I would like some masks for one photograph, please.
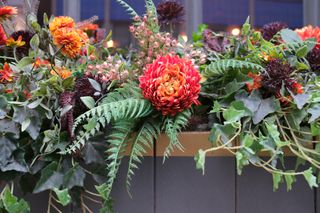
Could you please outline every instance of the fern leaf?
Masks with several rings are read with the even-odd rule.
[[[241,71],[246,70],[250,70],[263,71],[264,69],[263,67],[258,64],[257,64],[250,62],[232,59],[225,59],[221,60],[218,60],[214,62],[207,66],[204,73],[206,76],[207,77],[216,77],[225,75],[228,71],[233,70],[239,70]]]
[[[128,4],[124,1],[122,0],[116,0],[121,6],[125,8],[129,15],[133,18],[137,16],[139,16],[135,10]]]
[[[132,98],[143,98],[141,91],[141,90],[136,82],[132,81],[127,82],[129,83],[122,84],[124,85],[120,88],[118,88],[114,91],[108,94],[108,96],[104,98],[101,102],[104,103],[116,102],[117,101]]]
[[[138,163],[141,163],[141,158],[143,158],[143,154],[146,153],[146,148],[150,148],[152,147],[154,142],[157,138],[161,131],[160,128],[161,122],[157,120],[152,119],[145,121],[137,133],[135,139],[132,144],[128,167],[126,179],[127,190],[130,195],[130,188],[132,177],[134,174],[134,169],[138,169]]]
[[[192,114],[190,108],[189,110],[185,110],[174,117],[167,117],[164,124],[165,124],[165,132],[169,138],[169,144],[166,149],[164,153],[164,160],[169,157],[170,153],[176,148],[183,150],[183,146],[181,144],[178,139],[178,135],[183,128],[187,125],[188,121]]]
[[[125,121],[120,121],[115,123],[113,127],[112,133],[108,136],[108,143],[109,147],[107,151],[106,150],[107,156],[108,156],[106,160],[107,162],[107,167],[108,175],[106,185],[107,183],[107,197],[109,197],[115,179],[122,159],[124,155],[125,150],[128,144],[129,137],[134,127],[134,121],[132,120],[123,120]]]
[[[116,102],[112,102],[100,105],[94,108],[79,116],[74,122],[73,131],[82,123],[85,121],[88,123],[84,126],[85,131],[81,131],[76,139],[76,142],[69,146],[66,151],[61,153],[70,153],[75,151],[81,148],[89,138],[95,135],[101,127],[105,127],[105,125],[113,121],[116,122],[125,119],[135,119],[147,116],[154,110],[150,102],[146,100],[142,99],[138,99],[128,98],[130,99],[121,100]]]

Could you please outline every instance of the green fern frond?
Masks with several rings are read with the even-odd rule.
[[[70,145],[68,149],[63,153],[69,153],[74,152],[82,147],[89,138],[93,136],[103,127],[104,127],[111,122],[116,122],[125,119],[135,119],[145,117],[151,113],[154,109],[150,102],[144,99],[138,99],[131,98],[123,100],[102,104],[94,108],[79,116],[74,122],[73,131],[82,123],[86,121],[88,123],[84,127],[84,131],[80,131],[78,135],[74,144]]]
[[[145,2],[146,8],[148,13],[149,11],[149,15],[151,15],[155,17],[157,16],[157,12],[156,7],[153,1],[154,0],[145,0]]]
[[[108,103],[131,98],[136,98],[138,99],[143,98],[141,91],[138,84],[137,83],[133,81],[129,81],[128,83],[122,84],[124,85],[120,88],[118,88],[114,91],[110,93],[103,99],[101,101],[102,104]]]
[[[164,160],[169,157],[170,153],[176,148],[183,150],[183,146],[181,144],[178,139],[178,135],[184,127],[188,124],[188,120],[189,120],[192,114],[190,108],[189,110],[185,110],[174,117],[167,117],[165,120],[164,125],[165,132],[169,138],[169,144],[164,153]]]
[[[121,6],[125,8],[129,15],[133,18],[136,16],[139,16],[137,12],[128,4],[124,1],[122,0],[116,0]]]
[[[112,133],[108,136],[108,142],[107,140],[109,147],[107,151],[106,150],[107,157],[106,162],[107,160],[107,167],[108,175],[106,185],[107,183],[107,197],[109,197],[115,179],[122,159],[126,148],[129,143],[130,138],[129,137],[131,134],[133,130],[134,126],[134,120],[124,120],[122,121],[116,122],[113,127]]]
[[[128,167],[126,179],[127,190],[130,195],[130,188],[132,177],[134,174],[134,169],[138,169],[138,164],[141,163],[141,158],[143,158],[143,154],[146,153],[146,148],[152,148],[154,142],[157,138],[161,131],[161,122],[152,118],[144,122],[143,124],[137,133],[135,139],[132,144]]]
[[[221,60],[218,60],[214,62],[207,66],[204,72],[204,73],[206,77],[217,77],[225,75],[228,71],[233,70],[238,70],[242,71],[246,70],[259,71],[263,71],[264,69],[261,65],[250,62],[232,59],[225,59]]]

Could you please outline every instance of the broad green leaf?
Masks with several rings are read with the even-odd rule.
[[[296,55],[297,57],[301,58],[306,56],[308,52],[308,48],[307,45],[305,45],[301,47],[297,50]]]
[[[224,111],[223,112],[223,116],[226,121],[225,123],[227,124],[228,123],[233,123],[238,121],[247,114],[246,113],[244,110],[238,110],[233,107],[230,107],[230,108]]]
[[[307,112],[311,114],[311,116],[308,122],[311,123],[313,122],[320,117],[320,105],[313,105],[312,107],[307,110]]]
[[[27,202],[26,201],[22,199],[18,200],[11,192],[9,188],[10,187],[6,187],[3,193],[2,198],[3,205],[7,211],[9,213],[25,213],[30,212],[30,208]]]
[[[216,143],[219,138],[221,138],[221,141],[225,143],[231,139],[234,135],[235,134],[237,129],[232,125],[231,124],[227,124],[223,125],[215,123],[212,128],[211,133],[210,131],[209,141],[213,143],[213,144]]]
[[[33,193],[37,193],[50,189],[57,188],[61,186],[63,182],[63,177],[64,175],[58,172],[57,171],[58,167],[58,163],[57,162],[53,162],[48,165],[41,171],[41,175],[40,179],[37,183],[33,191]]]
[[[249,164],[249,162],[247,156],[246,156],[240,151],[239,150],[236,154],[237,170],[237,172],[240,176],[241,175],[243,167]]]
[[[211,113],[215,113],[220,112],[221,108],[221,106],[218,101],[214,101],[213,109],[209,112]]]
[[[97,91],[101,92],[102,88],[101,90],[101,85],[95,80],[90,78],[88,79],[92,87]]]
[[[204,176],[205,170],[205,157],[206,153],[201,149],[200,149],[195,156],[194,159],[196,162],[196,167],[197,169],[202,170]]]
[[[279,187],[279,185],[282,181],[282,175],[278,173],[272,173],[273,179],[273,190],[276,191]]]
[[[85,96],[80,98],[82,102],[86,105],[86,108],[87,106],[89,110],[90,109],[94,108],[95,104],[95,100],[90,96]]]
[[[320,136],[320,127],[318,123],[316,122],[312,122],[310,125],[312,136]]]
[[[248,35],[250,31],[251,26],[249,22],[250,21],[250,17],[247,17],[246,21],[243,25],[241,31],[243,35]]]
[[[300,37],[297,33],[292,30],[288,29],[282,29],[280,32],[281,37],[284,42],[287,43],[300,42],[302,41]]]
[[[69,194],[68,189],[59,190],[58,188],[54,188],[53,190],[57,196],[58,200],[58,202],[64,206],[67,206],[71,201],[71,196]]]
[[[25,57],[23,58],[18,62],[17,66],[20,70],[21,69],[28,65],[32,64],[34,60],[32,59],[34,58],[29,57]]]
[[[277,100],[273,97],[270,98],[266,99],[262,99],[259,106],[257,111],[254,114],[253,119],[252,119],[254,124],[257,124],[261,122],[266,116],[275,112],[281,109],[280,104],[278,100]]]
[[[304,177],[308,183],[311,188],[316,187],[318,187],[316,180],[317,182],[317,180],[315,176],[313,174],[312,168],[308,168],[310,169],[304,171],[303,174]]]
[[[294,175],[290,175],[286,174],[287,175],[284,175],[287,187],[287,191],[293,190],[292,189],[292,185],[295,181],[295,176]]]
[[[63,186],[68,189],[72,189],[74,186],[78,186],[81,187],[84,185],[85,173],[84,169],[78,164],[77,164],[69,170],[64,176],[63,181]]]
[[[40,41],[38,34],[36,34],[31,38],[30,43],[30,45],[33,50],[38,50],[39,45]]]

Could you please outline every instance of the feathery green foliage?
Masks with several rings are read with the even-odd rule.
[[[233,70],[238,70],[243,71],[241,70],[263,71],[264,69],[261,65],[250,62],[232,59],[226,59],[222,60],[218,60],[213,62],[209,65],[206,68],[204,72],[205,76],[208,77],[217,77],[225,75],[228,71]]]
[[[106,150],[107,156],[107,160],[106,158],[107,164],[108,178],[106,183],[107,185],[107,197],[109,197],[115,179],[122,159],[126,148],[128,144],[129,137],[134,127],[135,122],[132,120],[122,120],[120,121],[115,123],[113,127],[112,133],[108,136],[108,143],[109,147],[107,151]]]
[[[164,128],[165,132],[169,138],[169,144],[164,153],[164,160],[169,157],[170,153],[176,148],[183,150],[183,146],[181,144],[178,139],[178,135],[181,130],[188,124],[188,121],[192,114],[190,109],[182,111],[174,117],[167,117],[164,122]]]
[[[125,8],[129,15],[133,18],[136,16],[139,16],[135,10],[128,4],[124,1],[122,0],[116,0],[121,6]]]
[[[146,153],[146,148],[152,148],[154,142],[157,138],[161,131],[161,121],[158,120],[160,119],[150,118],[144,122],[137,133],[137,134],[132,144],[128,167],[126,179],[127,190],[130,195],[130,183],[134,174],[134,169],[135,169],[139,168],[137,164],[141,163],[141,158],[143,158],[143,154]]]

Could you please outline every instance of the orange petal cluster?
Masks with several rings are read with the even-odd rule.
[[[51,70],[51,75],[58,76],[62,78],[63,79],[65,79],[71,76],[72,74],[72,72],[64,67],[60,67],[62,68],[58,68],[54,70]]]
[[[316,38],[317,43],[316,47],[319,48],[320,48],[320,27],[314,27],[310,25],[307,26],[300,29],[297,29],[295,30],[301,38],[303,40],[305,40],[309,38]]]
[[[77,57],[80,53],[83,46],[83,42],[81,37],[78,32],[74,29],[70,28],[61,28],[56,31],[53,38],[54,44],[59,48],[61,48],[61,52],[68,57],[73,58]]]
[[[248,83],[246,84],[248,92],[250,92],[250,93],[254,90],[259,90],[257,89],[261,88],[261,84],[262,78],[260,75],[254,74],[251,72],[249,72],[248,74],[248,78],[249,77],[253,79],[253,83]]]
[[[143,96],[152,103],[154,107],[164,115],[169,115],[173,116],[182,111],[191,107],[192,104],[199,104],[198,97],[201,88],[200,83],[201,78],[199,73],[191,62],[176,56],[166,55],[168,56],[161,56],[151,64],[146,65],[144,74],[139,78],[140,82],[140,87],[142,90]]]
[[[50,22],[49,27],[49,29],[52,35],[54,35],[56,31],[62,28],[73,28],[75,27],[75,23],[73,19],[71,17],[65,16],[58,16],[60,17],[56,17]]]
[[[13,74],[12,70],[9,65],[10,64],[6,63],[2,66],[4,67],[0,70],[0,83],[7,83],[13,81]]]
[[[49,27],[51,33],[53,37],[54,44],[59,48],[61,48],[61,52],[66,56],[72,58],[76,58],[81,52],[82,47],[89,42],[89,39],[86,33],[79,29],[76,29],[74,20],[70,17],[66,16],[59,16],[61,17],[56,17],[50,22]]]
[[[0,7],[0,21],[2,21],[6,19],[12,18],[15,15],[17,15],[18,11],[16,7],[8,6],[2,6],[4,7]]]

